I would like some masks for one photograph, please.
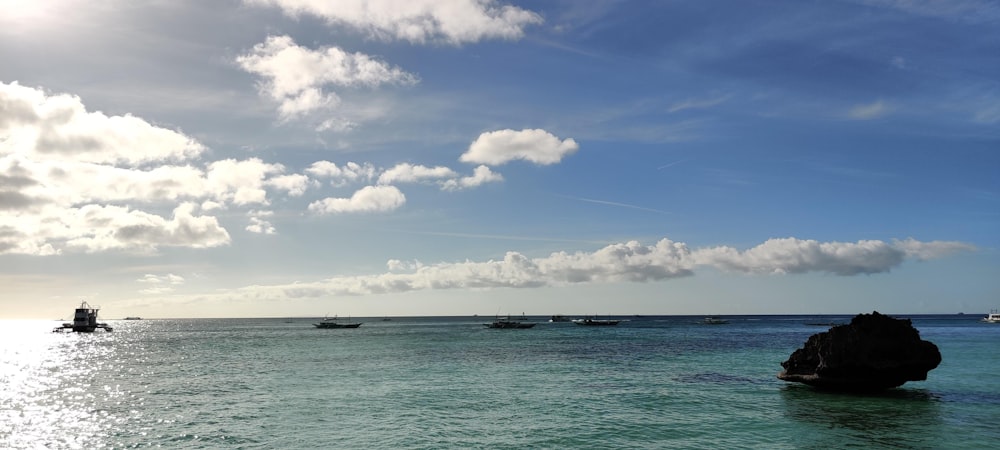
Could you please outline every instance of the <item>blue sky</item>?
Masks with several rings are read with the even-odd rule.
[[[988,1],[567,1],[347,1],[277,0],[99,2],[0,0],[0,279],[5,318],[63,317],[81,300],[102,306],[104,317],[219,317],[348,315],[633,314],[916,313],[982,313],[1000,304],[1000,4]]]

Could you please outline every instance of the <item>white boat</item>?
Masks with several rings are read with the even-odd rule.
[[[622,321],[614,319],[607,319],[585,318],[571,320],[575,324],[585,326],[614,326],[618,325]]]
[[[992,323],[1000,323],[1000,311],[994,309],[986,316],[982,320],[983,322]]]

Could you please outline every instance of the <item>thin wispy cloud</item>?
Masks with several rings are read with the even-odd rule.
[[[855,105],[848,113],[848,118],[859,120],[868,120],[881,118],[888,114],[892,109],[883,101],[879,100],[869,104]]]
[[[692,159],[684,159],[676,161],[666,164],[657,167],[657,170],[663,170],[689,161]]]
[[[670,214],[669,212],[652,208],[618,202],[587,198],[568,196],[562,196],[564,197],[583,202],[618,207],[651,212],[662,214]]]

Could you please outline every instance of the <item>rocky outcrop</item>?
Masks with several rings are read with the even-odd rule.
[[[825,389],[852,391],[872,391],[898,387],[908,381],[926,380],[927,373],[941,363],[941,355],[936,345],[921,338],[909,319],[897,319],[875,312],[870,314],[860,314],[853,318],[850,324],[835,326],[824,332],[811,336],[803,347],[793,352],[787,361],[780,363],[784,369],[777,377],[782,380],[803,383]]]

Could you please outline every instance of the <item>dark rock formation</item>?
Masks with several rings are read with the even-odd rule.
[[[912,325],[910,319],[897,319],[875,312],[871,314],[860,314],[853,318],[850,324],[835,326],[824,332],[812,335],[803,347],[793,352],[787,361],[780,363],[785,370],[778,375],[779,379],[792,382],[799,382],[825,389],[852,391],[872,391],[898,387],[908,381],[926,380],[927,373],[938,366],[941,361],[941,355],[936,345],[920,339],[919,333]]]

